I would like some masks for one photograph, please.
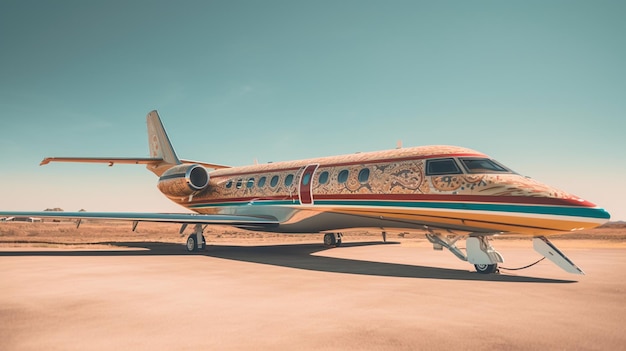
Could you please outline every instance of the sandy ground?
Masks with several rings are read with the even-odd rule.
[[[621,241],[599,240],[553,240],[587,275],[569,275],[546,260],[526,270],[486,276],[471,272],[471,266],[458,260],[447,251],[433,251],[423,240],[396,236],[387,244],[347,237],[345,246],[325,250],[318,235],[305,239],[253,236],[244,242],[228,235],[208,239],[215,244],[198,254],[186,254],[177,235],[178,243],[141,241],[111,242],[85,245],[43,244],[36,231],[8,234],[5,226],[0,249],[0,350],[101,350],[124,349],[149,350],[248,349],[315,350],[518,349],[617,350],[626,346],[626,304],[622,301],[626,290],[626,249]],[[539,258],[528,240],[493,241],[506,260],[505,266],[522,266]]]

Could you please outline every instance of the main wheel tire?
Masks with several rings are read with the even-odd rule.
[[[335,246],[336,244],[336,242],[335,235],[331,233],[326,233],[324,236],[324,245],[328,247]]]
[[[186,244],[186,248],[188,252],[195,252],[197,249],[197,245],[196,236],[194,233],[187,238]]]
[[[498,270],[498,265],[496,264],[476,264],[474,265],[475,267],[477,272],[483,274],[489,274],[496,273]]]

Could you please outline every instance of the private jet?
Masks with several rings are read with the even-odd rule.
[[[181,234],[189,224],[194,226],[194,232],[186,238],[186,249],[191,252],[205,248],[204,230],[207,225],[226,225],[248,230],[281,233],[323,233],[323,244],[333,247],[342,245],[343,233],[358,229],[371,229],[382,232],[415,230],[422,231],[436,250],[447,249],[460,259],[474,265],[477,272],[486,274],[498,272],[498,265],[504,261],[502,255],[491,246],[491,238],[513,234],[531,237],[534,249],[566,271],[576,275],[584,272],[546,238],[549,234],[573,232],[596,227],[610,220],[609,213],[591,202],[519,174],[483,153],[457,146],[423,146],[318,158],[234,167],[178,158],[156,110],[147,114],[149,157],[133,158],[48,157],[43,160],[41,166],[53,162],[89,162],[113,164],[143,164],[158,177],[157,188],[170,200],[194,212],[190,214],[81,212],[16,212],[0,211],[1,216],[29,216],[41,218],[106,219],[133,221],[133,231],[139,222],[168,222],[182,224]],[[457,246],[460,239],[465,239],[465,249]]]

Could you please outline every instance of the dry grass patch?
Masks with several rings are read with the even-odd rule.
[[[76,222],[62,222],[26,223],[9,222],[0,224],[0,247],[32,246],[37,244],[41,247],[60,247],[69,248],[73,245],[88,246],[107,246],[111,243],[138,242],[154,242],[183,243],[185,239],[192,231],[192,226],[188,227],[183,235],[179,234],[180,225],[165,223],[140,223],[134,233],[132,229],[132,223],[124,221],[83,221],[77,229]],[[321,243],[322,235],[318,233],[314,234],[283,234],[247,231],[225,226],[209,226],[205,231],[205,236],[209,243],[271,244],[276,243]],[[567,240],[574,240],[603,242],[609,244],[626,244],[626,224],[620,223],[610,223],[596,229],[550,236],[550,238],[560,241]],[[416,242],[425,242],[424,232],[416,231],[388,232],[387,241]],[[346,232],[346,239],[353,242],[360,241],[381,241],[381,231],[371,230]],[[497,240],[528,240],[528,236],[512,235],[499,236]]]

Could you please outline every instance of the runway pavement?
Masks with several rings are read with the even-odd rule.
[[[368,350],[495,349],[516,350],[545,349],[600,350],[623,349],[626,339],[624,295],[626,291],[626,248],[593,248],[559,246],[588,274],[584,276],[569,275],[547,261],[523,271],[486,276],[471,272],[471,266],[456,259],[452,254],[406,244],[352,243],[339,248],[325,249],[318,244],[253,245],[217,245],[197,254],[187,254],[181,245],[165,243],[114,243],[114,250],[67,250],[40,248],[0,248],[0,350],[104,350],[123,349],[146,350],[239,350],[243,349],[302,350]],[[521,266],[539,258],[528,242],[509,242],[500,249],[509,266]]]

